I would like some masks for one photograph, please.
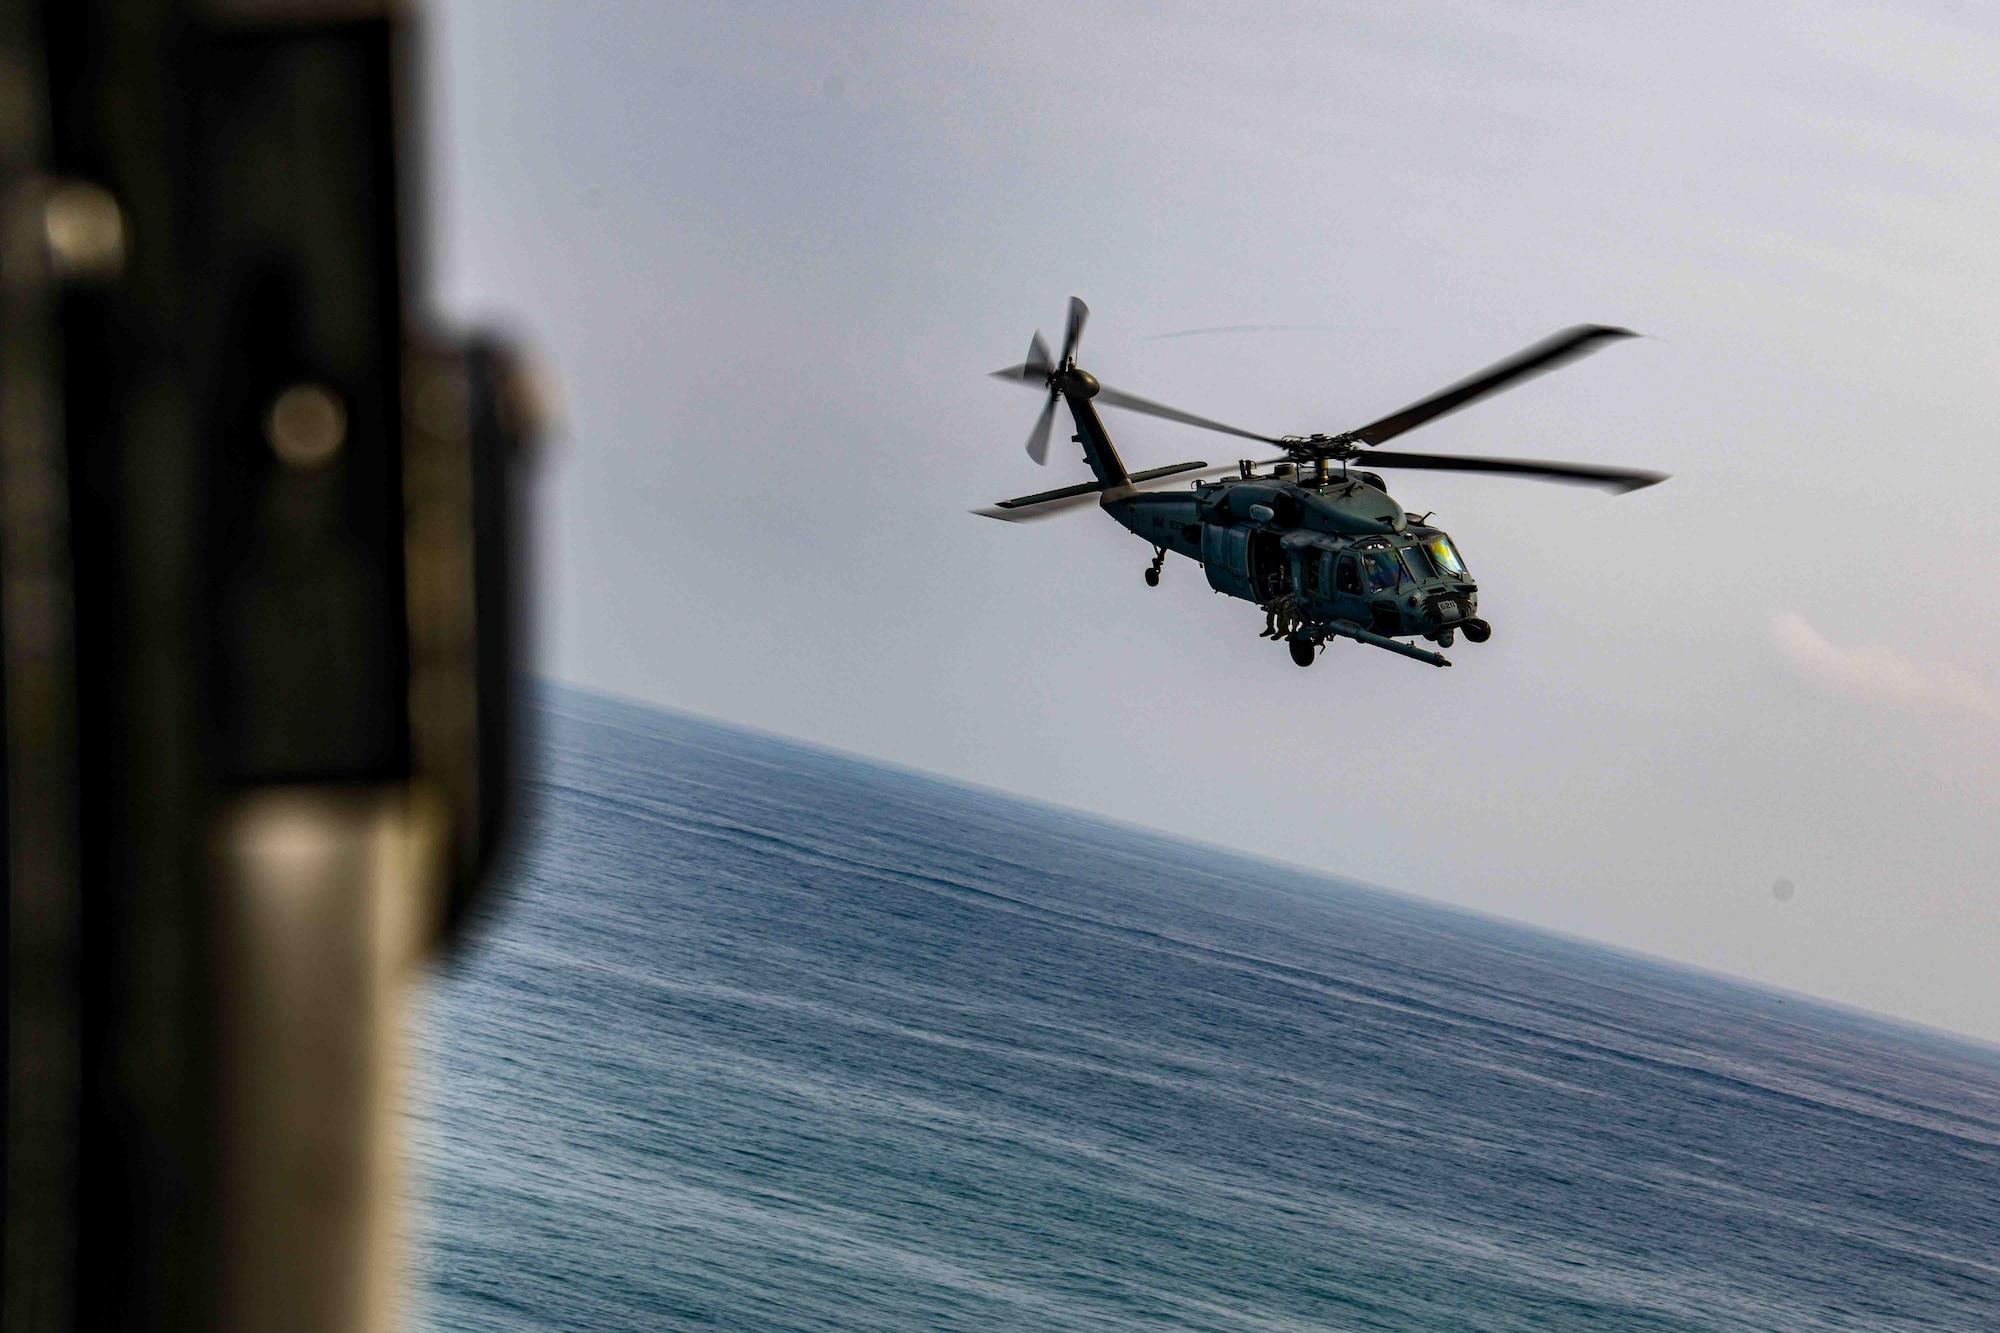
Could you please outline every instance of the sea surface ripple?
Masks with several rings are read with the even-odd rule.
[[[503,901],[428,987],[418,1116],[420,1322],[435,1330],[1887,1330],[2000,1328],[2000,1053],[1286,868],[738,730],[547,686],[535,695],[534,816]]]

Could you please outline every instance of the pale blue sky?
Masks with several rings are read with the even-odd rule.
[[[451,317],[522,330],[560,374],[567,409],[540,503],[540,663],[553,676],[1000,787],[1943,1026],[2000,1039],[1994,828],[2000,827],[2000,279],[1999,20],[1974,7],[1438,5],[863,7],[455,0],[432,11],[433,286]],[[1613,461],[1674,472],[1672,483],[1628,497],[1440,474],[1392,477],[1398,498],[1452,530],[1479,578],[1494,641],[1457,647],[1448,673],[1347,645],[1302,673],[1186,561],[1145,589],[1146,546],[1093,512],[1022,528],[971,517],[969,507],[1083,477],[1060,447],[1044,471],[1021,452],[1037,403],[984,377],[1059,322],[1072,291],[1094,307],[1082,362],[1115,385],[1271,433],[1352,426],[1572,322],[1622,323],[1649,334],[1408,438],[1408,447]],[[1106,421],[1133,465],[1234,457],[1230,441],[1112,412]],[[1337,325],[1322,332],[1144,341],[1175,328],[1247,323]]]

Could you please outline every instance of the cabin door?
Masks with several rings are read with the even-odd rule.
[[[1256,601],[1267,603],[1292,590],[1290,563],[1276,534],[1261,531],[1252,533],[1250,541],[1250,572],[1256,591]]]
[[[1344,618],[1365,621],[1367,616],[1360,564],[1355,553],[1348,552],[1337,555],[1334,571],[1334,601],[1338,614]]]

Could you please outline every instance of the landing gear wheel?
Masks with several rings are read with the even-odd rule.
[[[1310,667],[1316,659],[1316,647],[1312,640],[1302,636],[1289,639],[1290,654],[1295,664],[1301,668]]]
[[[1155,556],[1151,564],[1145,572],[1145,581],[1150,588],[1159,586],[1161,578],[1161,572],[1165,561],[1166,551],[1164,547],[1155,547]]]
[[[1144,571],[1144,578],[1146,583],[1150,588],[1159,586],[1161,579],[1161,571],[1155,567],[1150,567]]]

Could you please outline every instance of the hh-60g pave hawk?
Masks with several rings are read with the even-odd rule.
[[[1259,604],[1267,613],[1265,637],[1287,640],[1294,662],[1308,667],[1328,640],[1341,636],[1445,668],[1449,659],[1400,639],[1418,636],[1447,648],[1461,631],[1472,642],[1486,642],[1492,628],[1476,615],[1478,589],[1449,535],[1392,499],[1380,475],[1348,466],[1358,456],[1375,466],[1498,474],[1632,491],[1667,479],[1658,472],[1550,461],[1368,450],[1461,407],[1588,354],[1609,341],[1635,336],[1625,329],[1578,325],[1386,417],[1337,435],[1269,437],[1105,387],[1076,364],[1076,350],[1089,309],[1072,296],[1061,356],[1055,359],[1038,331],[1024,363],[993,374],[1049,393],[1026,447],[1032,460],[1045,465],[1056,402],[1067,402],[1093,481],[1001,502],[974,512],[1011,522],[1044,517],[1092,502],[1155,548],[1145,582],[1156,587],[1169,551],[1201,563],[1214,590]],[[1279,447],[1282,457],[1215,469],[1200,460],[1128,473],[1101,422],[1095,405],[1105,404]],[[1192,491],[1148,489],[1171,478],[1193,481]]]

